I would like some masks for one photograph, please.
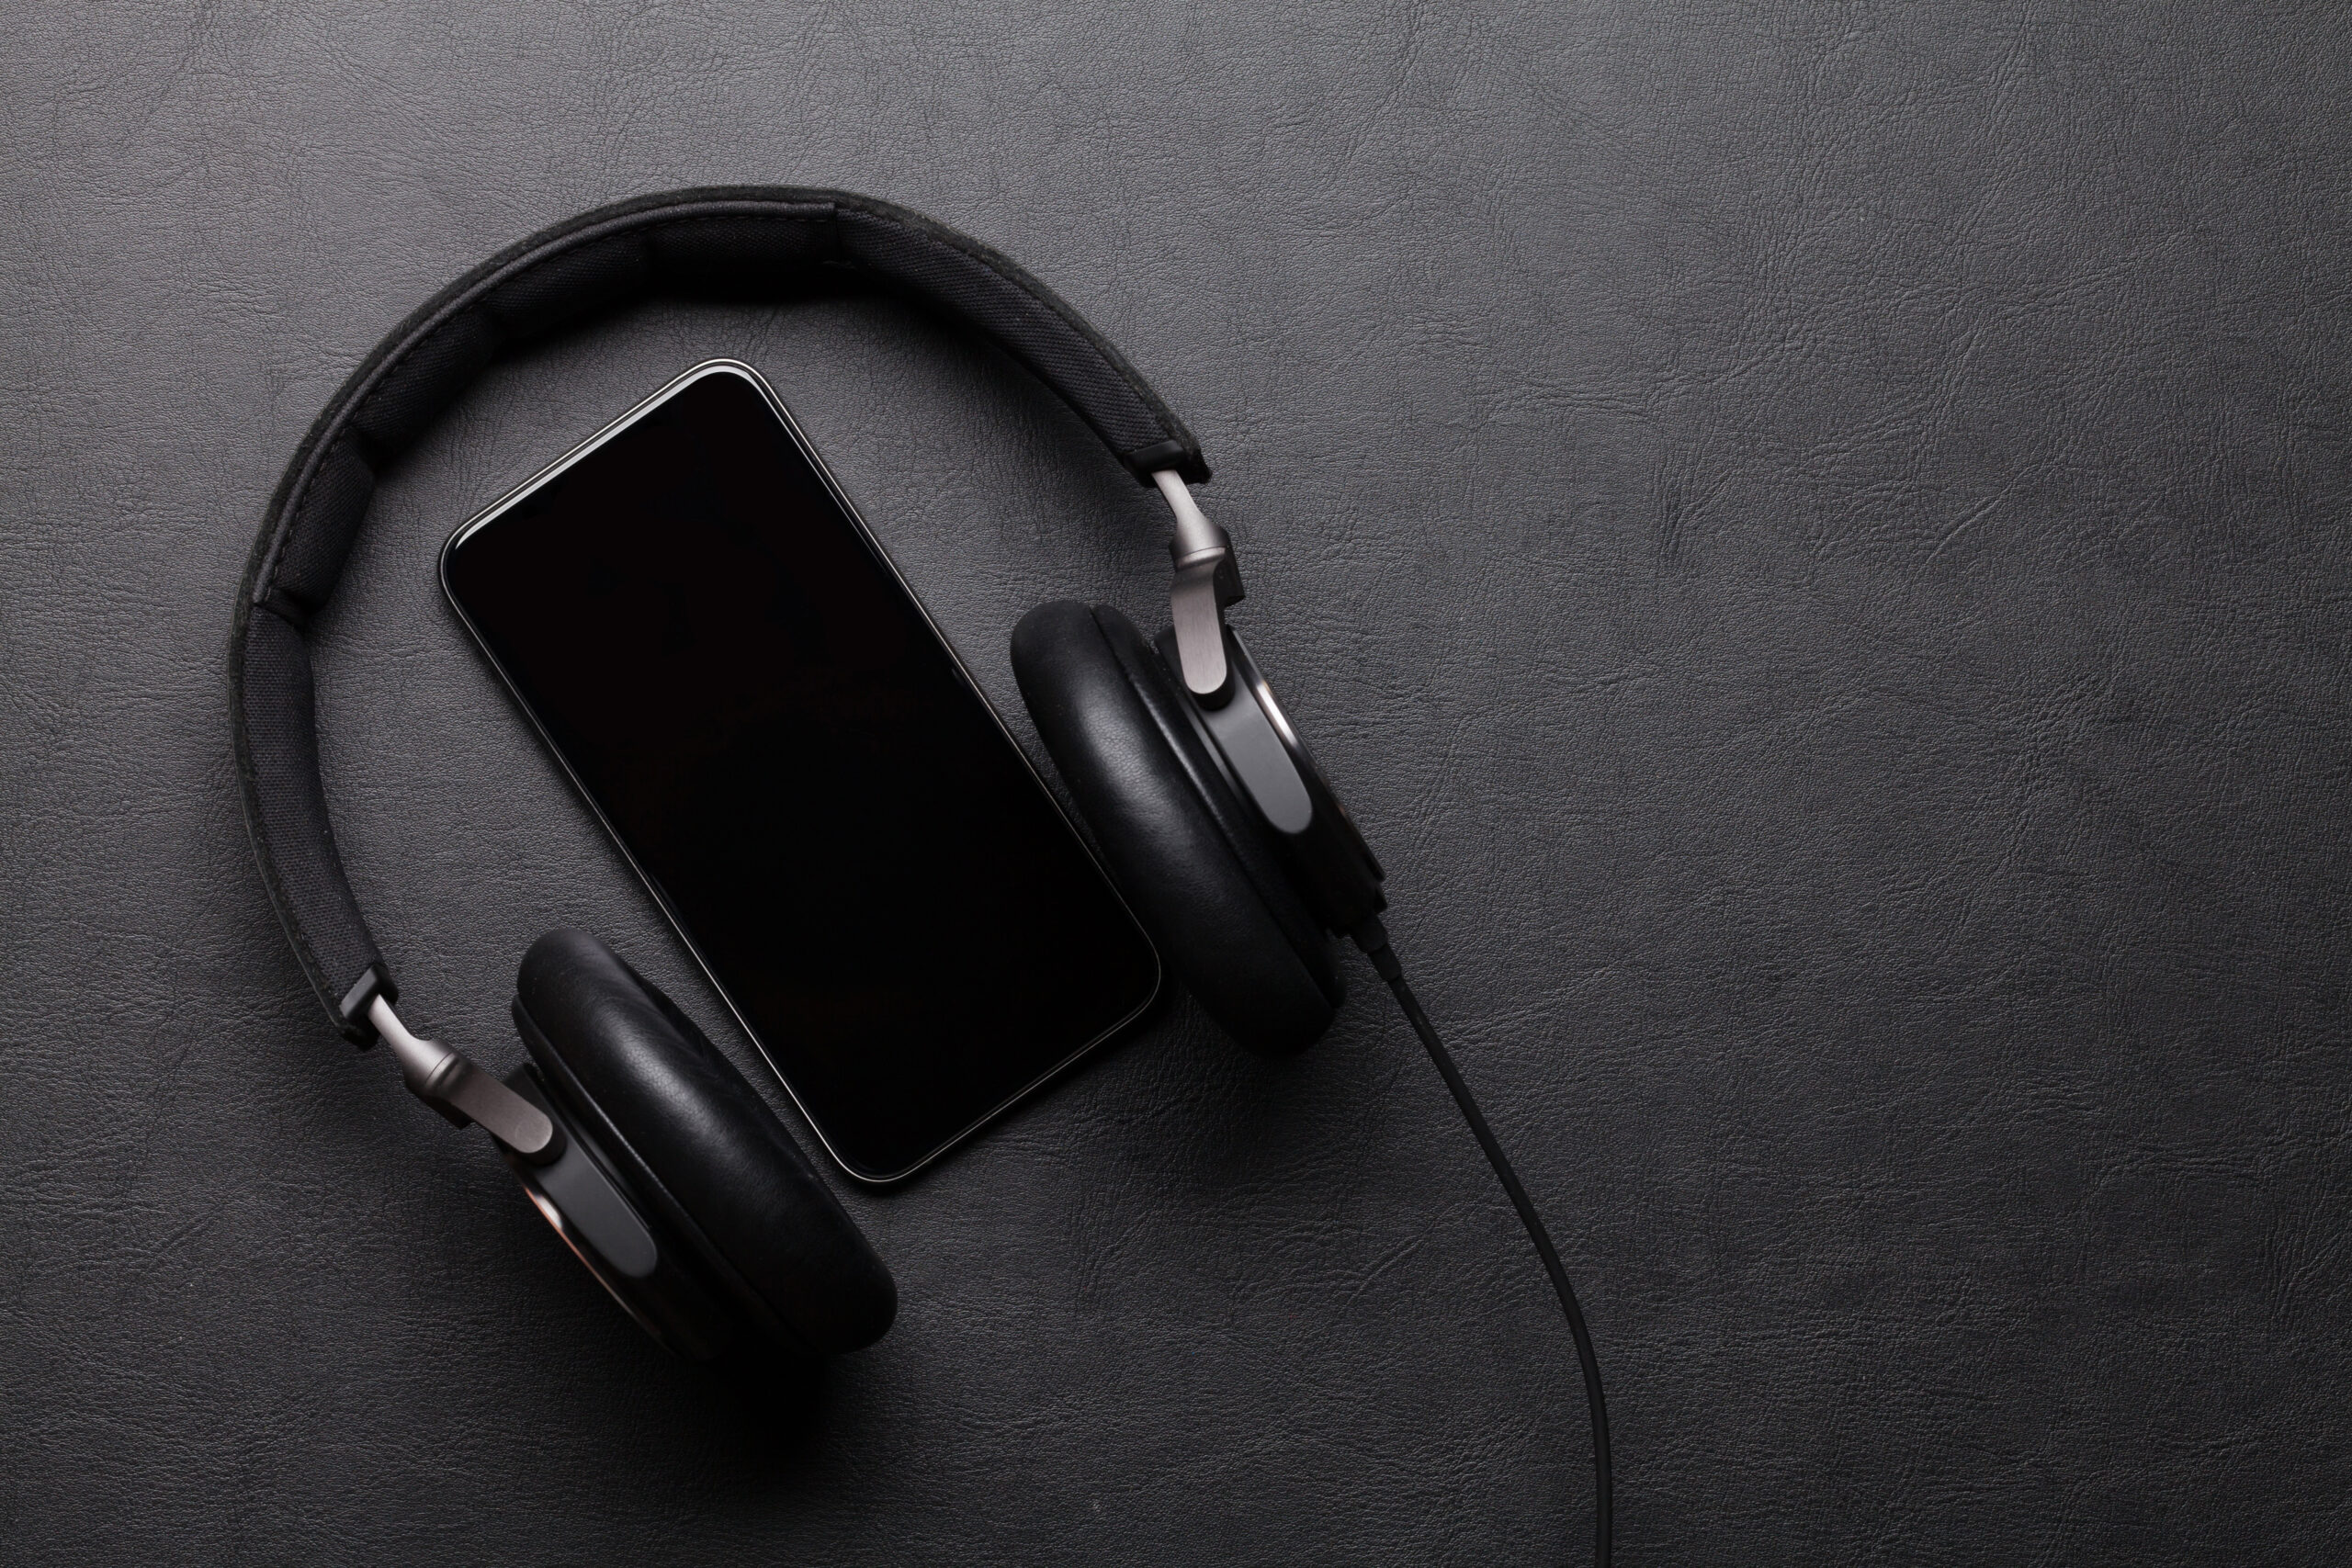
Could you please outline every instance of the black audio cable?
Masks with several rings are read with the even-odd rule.
[[[1597,1359],[1583,1314],[1564,1267],[1542,1219],[1472,1096],[1471,1091],[1405,979],[1381,921],[1371,919],[1351,934],[1392,992],[1436,1067],[1518,1215],[1551,1281],[1568,1325],[1583,1375],[1590,1416],[1595,1480],[1595,1558],[1597,1568],[1608,1568],[1611,1559],[1612,1530],[1611,1469],[1608,1417]]]

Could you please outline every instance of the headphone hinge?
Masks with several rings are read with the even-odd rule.
[[[1224,610],[1246,597],[1236,553],[1227,531],[1205,518],[1184,481],[1174,469],[1159,469],[1152,476],[1175,513],[1175,528],[1169,548],[1175,573],[1170,591],[1170,614],[1184,684],[1196,698],[1215,705],[1230,691],[1230,669],[1225,648]]]
[[[457,1127],[478,1124],[499,1143],[530,1164],[545,1164],[560,1157],[566,1144],[561,1132],[548,1114],[456,1050],[413,1034],[400,1020],[385,998],[379,995],[369,1005],[368,1017],[400,1066],[404,1087]]]

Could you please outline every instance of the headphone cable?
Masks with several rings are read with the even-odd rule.
[[[1550,1280],[1570,1329],[1583,1378],[1590,1416],[1595,1480],[1595,1560],[1597,1568],[1610,1568],[1612,1540],[1612,1478],[1608,1416],[1596,1355],[1581,1307],[1544,1224],[1483,1115],[1461,1073],[1408,986],[1381,922],[1375,918],[1367,920],[1351,934],[1394,995],[1451,1094],[1517,1213]]]

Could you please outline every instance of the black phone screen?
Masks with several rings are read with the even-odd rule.
[[[451,537],[441,573],[454,605],[836,1157],[853,1174],[876,1182],[906,1175],[1136,1015],[1155,995],[1160,972],[1153,948],[985,699],[763,381],[742,366],[703,366],[571,458]]]

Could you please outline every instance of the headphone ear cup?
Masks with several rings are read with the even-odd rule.
[[[1117,884],[1179,978],[1229,1035],[1261,1055],[1287,1055],[1302,1049],[1327,1029],[1343,992],[1331,945],[1196,734],[1166,668],[1132,623],[1116,609],[1061,600],[1029,612],[1011,639],[1014,673],[1041,738],[1099,844]]]
[[[517,1026],[554,1095],[587,1129],[663,1228],[675,1235],[725,1296],[779,1348],[829,1355],[858,1348],[882,1337],[894,1318],[898,1296],[889,1271],[768,1107],[687,1017],[600,941],[576,930],[558,930],[536,941],[519,967],[514,1011]]]

